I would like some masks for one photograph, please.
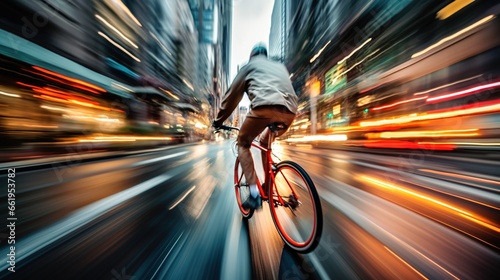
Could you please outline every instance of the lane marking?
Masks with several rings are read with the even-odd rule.
[[[172,210],[174,208],[188,196],[186,195],[188,195],[197,187],[195,186],[194,186],[186,192],[180,199],[169,208],[169,210]]]
[[[184,232],[182,232],[173,245],[170,249],[169,251],[165,257],[162,261],[153,275],[150,279],[154,279],[154,278],[160,269],[163,264],[166,260],[173,249],[176,245],[179,240],[182,236]]]
[[[138,162],[131,165],[133,167],[144,165],[160,161],[183,155],[189,153],[186,151],[177,153],[169,155],[168,155],[161,157]]]

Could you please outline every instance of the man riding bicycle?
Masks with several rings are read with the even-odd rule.
[[[251,103],[249,111],[240,129],[238,137],[238,155],[244,175],[250,187],[250,197],[242,206],[249,209],[256,209],[261,207],[262,203],[257,184],[257,178],[250,149],[252,141],[265,130],[259,140],[265,148],[268,144],[268,137],[270,132],[267,126],[275,122],[284,123],[286,128],[277,132],[278,136],[282,135],[294,120],[298,105],[298,99],[290,80],[288,71],[284,65],[268,59],[266,46],[258,43],[251,51],[249,62],[240,69],[232,84],[223,97],[220,110],[212,125],[216,130],[228,118],[239,103],[246,91]],[[267,155],[262,151],[262,158],[264,165],[264,170],[267,174],[265,161]]]

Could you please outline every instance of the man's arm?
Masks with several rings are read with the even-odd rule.
[[[217,116],[214,122],[214,125],[219,126],[230,116],[241,100],[245,91],[245,79],[246,75],[245,73],[245,69],[241,68],[230,87],[225,94],[221,103],[221,107]]]

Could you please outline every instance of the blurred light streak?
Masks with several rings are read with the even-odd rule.
[[[456,145],[461,145],[480,146],[499,146],[500,148],[500,142],[492,142],[488,143],[480,142],[446,142],[447,144]],[[422,142],[420,143],[431,144],[435,144],[439,142]],[[438,143],[442,143],[444,142],[440,142]]]
[[[118,119],[111,119],[107,117],[103,117],[99,118],[93,118],[94,120],[102,122],[111,123],[118,123],[122,122]]]
[[[426,277],[416,269],[404,260],[391,250],[387,247],[385,246],[383,247],[387,250],[398,259],[406,265],[424,279],[429,279]]]
[[[89,83],[74,78],[68,77],[64,75],[54,72],[48,70],[40,67],[34,66],[32,66],[33,68],[37,70],[63,79],[75,83],[94,89],[101,92],[106,92],[106,90],[104,89]]]
[[[96,14],[95,17],[101,21],[107,26],[111,29],[131,45],[135,48],[137,49],[139,47],[121,32],[116,28],[105,20],[105,19],[100,16]]]
[[[343,34],[351,25],[354,22],[363,14],[368,7],[372,4],[373,0],[371,0],[362,8],[351,18],[350,19],[348,23],[344,25],[344,26],[340,32],[339,33],[339,34]]]
[[[326,47],[331,43],[331,40],[327,42],[318,52],[319,53],[317,53],[310,59],[310,63],[314,62],[321,54]]]
[[[407,149],[430,150],[437,150],[450,151],[456,149],[455,145],[444,143],[437,143],[431,144],[418,142],[418,143],[413,142],[409,141],[393,140],[392,141],[386,140],[382,140],[380,141],[369,141],[364,143],[363,146],[369,148],[384,148],[403,149]]]
[[[473,136],[477,136],[480,134],[473,131],[478,131],[478,129],[464,129],[462,130],[448,130],[434,131],[430,130],[426,131],[390,131],[378,133],[367,133],[368,138],[377,138],[377,136],[380,138],[410,138],[433,137],[460,137]]]
[[[362,180],[369,182],[378,186],[394,190],[397,190],[408,195],[422,199],[422,200],[436,204],[453,211],[457,212],[458,215],[463,217],[475,223],[483,226],[500,233],[500,228],[487,223],[474,217],[474,215],[464,210],[441,201],[419,193],[406,189],[405,188],[366,176],[361,176]]]
[[[16,82],[16,84],[27,87],[32,88],[38,88],[37,86],[31,85],[24,83],[20,82]]]
[[[169,210],[172,210],[174,208],[186,198],[196,187],[197,186],[194,186],[186,192],[183,196],[170,207]]]
[[[111,108],[96,105],[86,102],[79,101],[77,100],[71,99],[69,101],[82,106],[89,107],[93,108],[100,109],[107,111],[111,111]]]
[[[71,93],[62,91],[48,87],[43,87],[45,88],[34,88],[33,91],[50,95],[63,98],[79,100],[79,101],[91,103],[95,105],[99,105],[99,103],[90,100],[85,98],[81,98]]]
[[[465,179],[482,182],[484,183],[495,184],[500,185],[500,182],[498,181],[491,180],[482,178],[464,175],[453,173],[440,171],[428,169],[418,169],[421,171],[431,173],[448,176]]]
[[[208,127],[208,126],[199,122],[196,122],[195,127],[198,128],[199,128],[203,129]]]
[[[378,49],[374,51],[366,56],[361,60],[355,64],[353,65],[348,69],[341,73],[336,75],[334,78],[335,79],[336,79],[344,75],[349,72],[360,64],[373,55],[379,51],[381,49]]]
[[[157,41],[164,51],[168,52],[166,53],[169,54],[171,56],[173,55],[170,52],[162,43],[157,37],[154,33],[150,32],[150,33],[155,40]]]
[[[368,43],[373,39],[371,38],[370,38],[365,41],[365,42],[355,49],[347,56],[345,57],[341,60],[337,62],[337,64],[341,64],[342,63],[348,59],[355,53]],[[372,54],[374,53],[378,51],[378,49],[371,54],[366,57],[373,55]]]
[[[113,0],[113,2],[114,2],[128,15],[138,26],[142,27],[141,23],[140,23],[128,8],[121,0]]]
[[[24,124],[22,125],[26,127],[41,128],[58,128],[58,126],[48,125],[36,125],[28,124]]]
[[[158,267],[151,278],[152,279],[154,279],[159,270],[163,267],[163,263],[165,262],[172,251],[182,236],[184,232],[182,232],[172,246],[165,256],[162,261],[158,266]],[[130,277],[133,278],[133,277],[134,276]]]
[[[305,136],[301,138],[290,138],[285,140],[285,141],[290,142],[300,142],[319,141],[345,141],[348,139],[346,134],[337,134],[335,135],[315,135]]]
[[[191,83],[190,83],[184,79],[181,80],[187,85],[185,86],[188,86],[191,90],[195,90],[194,89]]]
[[[397,124],[408,123],[413,121],[428,120],[446,118],[468,115],[480,113],[486,113],[495,112],[500,110],[500,104],[498,101],[494,101],[498,103],[488,102],[482,104],[492,104],[490,105],[485,105],[485,106],[469,108],[460,110],[460,109],[451,108],[447,111],[443,112],[417,115],[416,114],[405,116],[397,116],[390,119],[385,119],[373,121],[366,121],[360,122],[360,126],[364,127],[373,126],[377,126],[391,124]]]
[[[472,93],[481,91],[487,89],[498,87],[500,86],[500,82],[493,82],[495,83],[491,83],[484,85],[475,87],[448,94],[447,94],[440,96],[429,98],[426,101],[429,103],[437,103],[434,101],[445,101],[453,99],[464,96],[464,95]]]
[[[49,87],[43,87],[42,89],[38,89],[38,91],[43,91],[47,93],[47,94],[50,93],[58,94],[63,96],[72,97],[72,98],[76,97],[73,93],[64,91]],[[87,99],[81,99],[89,102],[91,102]],[[94,104],[98,104],[100,103],[96,103]],[[33,90],[35,90],[34,88]]]
[[[380,86],[381,86],[385,83],[381,83],[376,85],[375,85],[365,89],[361,90],[360,90],[359,94],[362,94],[377,88]]]
[[[178,97],[170,92],[170,91],[164,89],[160,87],[159,88],[159,89],[170,95],[172,97],[177,100],[179,100],[179,97]]]
[[[414,95],[418,95],[430,93],[430,92],[434,91],[451,86],[457,84],[467,81],[472,80],[476,78],[478,78],[482,76],[482,74],[480,75],[475,76],[465,79],[464,79],[447,84],[434,88],[430,89],[425,91],[419,92],[414,93]]]
[[[294,75],[294,73],[291,73],[289,77],[291,79]]]
[[[128,51],[120,45],[111,39],[106,35],[103,33],[99,31],[98,34],[104,38],[113,45],[121,50],[135,60],[139,62],[141,62],[138,58],[133,55]]]
[[[457,12],[466,6],[475,1],[473,0],[455,0],[437,12],[436,17],[437,18],[441,20],[443,20],[449,17]]]
[[[495,18],[495,15],[490,15],[463,29],[449,36],[442,39],[436,43],[430,46],[423,50],[412,55],[411,58],[414,58],[419,56],[427,52],[432,49],[436,48],[444,43],[449,41],[473,29],[481,25],[486,23],[491,20]]]
[[[400,95],[405,94],[406,94],[407,91],[399,91],[401,92],[397,92],[389,95],[385,95],[380,97],[376,99],[372,98],[371,102],[369,103],[372,103],[380,101],[391,97]],[[371,95],[366,95],[369,96],[373,96]]]
[[[54,107],[43,105],[40,106],[40,107],[45,109],[57,111],[64,111],[64,112],[68,111],[68,110],[61,108]]]
[[[52,77],[44,74],[32,71],[26,70],[28,73],[36,74],[37,75],[53,81],[55,81],[62,84],[66,84],[67,83],[63,80]],[[35,87],[37,86],[32,86]]]
[[[112,142],[119,141],[117,142],[128,141],[135,141],[156,140],[170,140],[173,138],[167,137],[158,137],[138,136],[97,136],[99,137],[95,137],[92,139],[80,139],[77,141],[82,142],[104,142],[108,141]]]
[[[133,92],[133,90],[129,88],[124,86],[117,83],[112,82],[112,86],[114,86],[116,88],[122,89],[129,92]]]
[[[57,98],[45,95],[41,94],[43,95],[33,95],[34,97],[47,100],[61,103],[66,103],[64,104],[70,103],[70,102],[64,99]]]
[[[0,91],[0,94],[3,95],[7,96],[12,97],[20,98],[21,96],[17,94],[8,93],[3,91]]]
[[[441,189],[433,188],[429,187],[418,183],[403,179],[400,180],[420,187],[444,194],[446,195],[455,197],[464,200],[480,205],[497,210],[500,210],[500,208],[472,199],[452,193],[440,190]],[[460,183],[461,185],[465,184],[461,181],[456,181],[451,179],[447,179],[450,181]],[[487,188],[482,188],[491,191],[496,191],[495,189]],[[441,178],[435,177],[430,177],[432,178],[436,178],[440,180],[441,180]]]
[[[66,100],[67,100],[71,97],[64,94],[61,94],[49,91],[45,89],[39,88],[33,88],[33,91],[39,93],[48,95],[54,97],[60,98]]]
[[[498,233],[500,233],[500,228],[499,228],[488,223],[475,218],[470,216],[466,215],[460,213],[459,215],[469,220],[485,227],[497,232]]]
[[[373,108],[372,110],[379,110],[393,107],[398,105],[415,101],[425,99],[429,96],[423,96],[425,97],[421,97],[410,99],[397,102],[391,104],[378,107]]]

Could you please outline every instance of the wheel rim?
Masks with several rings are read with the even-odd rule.
[[[242,171],[240,163],[238,159],[236,159],[234,174],[234,184],[237,202],[237,204],[243,216],[246,217],[250,215],[252,211],[253,210],[243,208],[242,205],[243,201],[249,196],[249,186],[241,186],[242,181],[245,181],[245,177],[242,173]]]
[[[294,248],[303,248],[307,249],[312,243],[317,231],[317,216],[316,207],[313,195],[307,185],[306,181],[296,169],[291,166],[284,165],[280,167],[275,175],[275,188],[284,201],[291,201],[288,196],[295,193],[299,200],[302,204],[293,210],[292,207],[279,206],[275,208],[271,203],[270,206],[272,216],[278,231],[288,245]],[[273,199],[276,199],[276,194],[274,194]]]

